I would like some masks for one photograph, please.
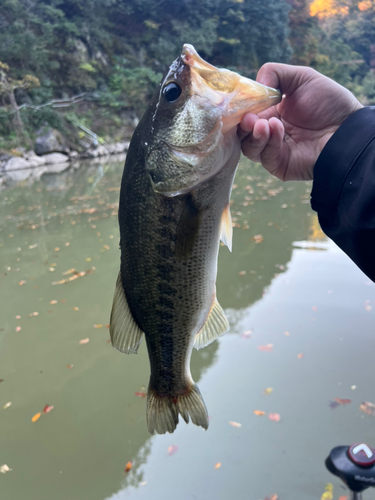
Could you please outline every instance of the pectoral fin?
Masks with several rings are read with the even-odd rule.
[[[231,215],[230,210],[230,205],[228,204],[225,208],[222,214],[221,223],[221,234],[220,238],[223,243],[227,246],[230,251],[232,251],[232,241],[233,231]]]
[[[136,323],[131,313],[123,288],[121,278],[121,274],[119,273],[116,285],[110,321],[110,335],[113,347],[127,354],[136,353],[142,339],[142,332]]]
[[[194,347],[198,349],[202,348],[210,344],[220,336],[226,333],[229,329],[229,324],[223,310],[218,302],[216,298],[207,319],[202,328],[197,334],[195,338]]]

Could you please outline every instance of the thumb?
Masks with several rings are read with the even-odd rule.
[[[258,82],[270,87],[280,89],[281,92],[287,96],[292,94],[295,90],[305,83],[312,79],[315,72],[312,68],[301,66],[296,66],[279,63],[266,63],[260,68],[256,79]]]

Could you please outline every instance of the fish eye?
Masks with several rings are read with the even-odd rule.
[[[163,92],[164,95],[166,99],[169,103],[172,103],[176,101],[180,96],[182,92],[182,91],[181,87],[177,84],[173,82],[171,82],[164,87]]]

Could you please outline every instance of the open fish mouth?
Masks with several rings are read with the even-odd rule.
[[[226,69],[219,69],[205,61],[201,58],[192,45],[186,44],[182,48],[181,59],[184,64],[190,67],[191,73],[191,93],[208,99],[221,110],[223,125],[223,133],[233,127],[240,122],[242,117],[246,112],[257,113],[277,104],[281,101],[282,96],[280,91],[266,86]]]

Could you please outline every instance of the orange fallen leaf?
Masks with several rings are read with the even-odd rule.
[[[277,422],[280,421],[281,417],[278,413],[270,413],[268,416],[268,418],[269,420]]]
[[[17,326],[15,330],[17,332],[21,331],[22,328],[19,326]]]
[[[334,402],[335,401],[341,405],[345,405],[350,403],[353,402],[349,399],[334,398]]]
[[[238,274],[241,276],[246,275],[246,271],[240,271]]]
[[[261,243],[262,241],[263,243],[263,239],[264,239],[262,235],[260,234],[256,235],[254,235],[251,239],[257,244]]]
[[[340,495],[339,500],[348,500],[349,497],[347,496],[341,496]]]
[[[253,413],[257,416],[264,416],[265,414],[265,412],[264,411],[254,410]]]
[[[360,410],[367,414],[367,415],[374,416],[375,416],[375,404],[374,404],[370,402],[363,402],[360,406]]]
[[[298,359],[300,359],[304,357],[304,354],[303,353],[299,353],[297,356]]]
[[[221,466],[222,465],[221,462],[219,462],[215,464],[215,469],[219,469]]]
[[[44,410],[43,408],[43,413],[47,414],[53,410],[54,408],[54,406],[50,405],[45,405]]]
[[[265,500],[278,500],[278,495],[274,494],[273,493],[270,497],[266,497]]]
[[[56,304],[57,304],[58,301],[56,300],[51,300],[50,303],[51,305]]]
[[[131,469],[133,465],[131,461],[128,461],[125,467],[125,473],[129,472]]]
[[[168,447],[168,456],[172,456],[178,449],[179,448],[175,445],[172,445]]]
[[[55,247],[54,250],[56,252],[57,252],[61,249],[59,247]]]
[[[84,338],[86,339],[81,339],[79,342],[80,345],[83,345],[88,343],[89,342],[89,338]]]
[[[74,364],[69,364],[66,366],[68,369],[72,369],[74,366]]]
[[[233,427],[240,428],[242,425],[243,424],[233,421],[229,421],[229,424]]]
[[[258,346],[258,350],[262,351],[263,352],[269,352],[273,350],[273,344],[266,344],[268,345],[264,345]]]
[[[22,286],[27,283],[25,280],[22,280],[17,283],[19,284],[17,285]]]
[[[135,394],[136,396],[142,398],[144,398],[148,395],[144,392],[135,392]]]
[[[40,417],[41,416],[41,412],[40,412],[36,414],[32,417],[31,421],[33,422],[33,423],[37,421]]]

